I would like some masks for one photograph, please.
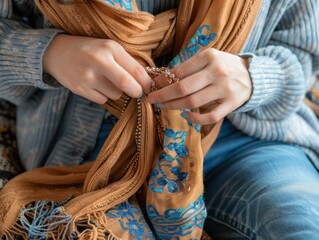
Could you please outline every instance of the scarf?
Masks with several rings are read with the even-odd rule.
[[[132,99],[124,96],[119,100],[106,102],[105,108],[120,119],[117,123],[104,144],[95,162],[79,166],[65,167],[45,167],[26,172],[9,181],[0,193],[0,236],[9,239],[20,237],[24,239],[185,239],[200,239],[206,214],[206,209],[203,198],[203,158],[217,136],[221,123],[206,127],[196,125],[183,118],[183,111],[158,111],[144,99]],[[171,68],[188,59],[201,50],[211,47],[231,53],[239,53],[248,37],[261,5],[261,0],[181,0],[178,9],[170,10],[154,16],[148,13],[139,11],[135,0],[34,0],[44,15],[56,28],[60,28],[73,35],[112,39],[118,42],[144,66],[155,67],[154,59],[173,51],[175,56],[169,64]]]

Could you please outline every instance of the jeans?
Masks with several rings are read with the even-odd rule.
[[[214,239],[263,239],[268,240],[272,239],[279,240],[292,239],[319,240],[319,174],[303,151],[293,146],[282,143],[258,140],[244,134],[231,125],[226,119],[216,141],[206,156],[204,166],[205,199],[208,211],[208,216],[205,223],[205,229]],[[105,140],[116,122],[116,117],[104,120],[98,137],[96,147],[87,158],[86,162],[95,160]]]
[[[226,120],[223,125],[217,140],[207,155],[204,162],[205,176],[205,199],[208,211],[208,216],[205,223],[205,230],[215,239],[301,239],[314,240],[319,239],[319,174],[303,151],[293,146],[278,142],[261,141],[248,136],[240,132]]]

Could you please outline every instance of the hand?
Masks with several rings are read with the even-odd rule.
[[[190,109],[199,108],[200,112],[195,112],[187,111],[187,119],[196,124],[205,125],[216,123],[228,114],[242,105],[250,98],[252,91],[252,85],[248,69],[248,64],[246,60],[238,56],[216,50],[211,48],[200,52],[171,71],[174,74],[179,78],[179,82],[169,85],[163,75],[153,79],[161,89],[149,94],[147,99],[150,103],[155,104],[162,109],[170,110],[177,109]]]
[[[43,57],[43,63],[44,71],[51,75],[62,85],[70,90],[74,93],[99,104],[103,104],[109,99],[118,100],[124,92],[132,98],[140,97],[143,93],[143,91],[148,92],[150,88],[151,79],[143,67],[128,53],[124,49],[121,45],[111,40],[98,39],[83,37],[64,35],[57,35],[46,50]]]

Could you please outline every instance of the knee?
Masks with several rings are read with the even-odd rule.
[[[243,214],[253,213],[250,217],[251,227],[255,233],[263,239],[290,239],[314,239],[318,236],[319,228],[319,198],[318,185],[315,189],[312,184],[291,184],[281,189],[271,190],[263,195],[262,194],[252,202],[248,204],[247,208],[243,210]]]
[[[213,229],[213,223],[219,223],[240,233],[248,239],[255,239],[259,237],[261,239],[316,239],[319,231],[319,176],[317,171],[303,153],[289,146],[284,146],[276,155],[272,154],[274,152],[271,147],[264,147],[261,155],[257,152],[250,153],[240,159],[237,159],[224,167],[220,172],[208,175],[206,179],[206,201],[208,212],[208,218],[206,227]],[[308,236],[307,238],[295,236]]]
[[[215,234],[214,231],[221,231],[223,235],[232,234],[232,235],[240,233],[243,238],[254,239],[315,239],[319,231],[319,194],[318,187],[308,183],[302,184],[287,183],[285,186],[275,187],[276,184],[260,187],[255,186],[255,191],[248,191],[244,194],[240,196],[228,196],[216,204],[208,203],[208,219],[205,226],[211,229],[210,233]],[[229,229],[228,233],[225,229]],[[221,224],[224,226],[222,229]]]

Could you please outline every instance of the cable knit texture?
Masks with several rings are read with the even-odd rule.
[[[319,5],[318,1],[304,0],[300,1],[271,1],[267,13],[261,12],[267,16],[262,18],[255,26],[262,30],[261,34],[251,34],[249,41],[257,44],[256,50],[247,44],[242,55],[249,58],[250,62],[249,70],[253,84],[253,94],[247,103],[228,116],[232,123],[238,128],[247,134],[257,138],[286,142],[303,148],[318,168],[319,164],[318,158],[319,150],[319,124],[315,116],[303,102],[305,92],[312,75],[317,68],[319,48],[318,23]],[[267,4],[265,0],[265,9]]]
[[[38,167],[35,162],[45,165],[72,165],[80,163],[94,146],[99,128],[105,112],[101,107],[82,98],[72,95],[69,91],[59,87],[53,79],[42,72],[42,57],[44,51],[54,36],[62,31],[48,27],[30,0],[1,0],[0,5],[0,97],[16,104],[18,109],[17,118],[18,145],[21,158],[28,169]],[[312,73],[319,69],[318,63],[319,53],[319,19],[319,0],[295,0],[279,1],[263,0],[263,9],[259,14],[252,32],[241,55],[249,58],[250,64],[249,70],[253,85],[253,92],[249,101],[244,105],[228,116],[231,122],[242,131],[256,138],[281,141],[303,148],[319,169],[319,123],[312,111],[303,102],[306,87]],[[139,0],[137,4],[140,10],[157,13],[177,6],[178,1],[162,0]]]

